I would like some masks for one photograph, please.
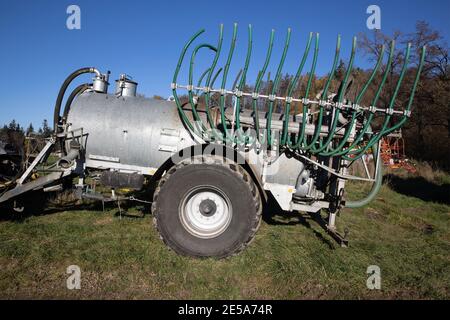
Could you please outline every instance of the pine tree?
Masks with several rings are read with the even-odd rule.
[[[34,132],[34,128],[32,124],[33,123],[30,123],[26,131],[27,135]]]
[[[17,124],[14,118],[9,124],[8,127],[8,129],[15,131],[17,127]]]
[[[42,129],[42,133],[44,137],[49,137],[51,134],[51,130],[49,126],[48,127],[48,123],[47,119],[45,119],[43,120]]]

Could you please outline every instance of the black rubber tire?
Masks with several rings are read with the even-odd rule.
[[[152,204],[153,220],[161,238],[168,247],[180,254],[195,257],[209,257],[222,258],[239,253],[248,245],[254,237],[259,227],[261,221],[262,205],[259,191],[248,173],[239,165],[229,160],[214,156],[197,156],[185,160],[174,166],[162,177],[155,191]],[[213,238],[205,239],[194,236],[185,229],[181,222],[179,214],[179,207],[185,195],[193,188],[202,185],[212,186],[220,190],[227,196],[231,203],[233,213],[230,223],[223,233]]]

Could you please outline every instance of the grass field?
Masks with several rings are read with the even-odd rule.
[[[16,220],[4,217],[0,223],[0,298],[9,299],[19,298],[148,299],[358,299],[398,298],[450,299],[450,196],[448,176],[435,181],[404,176],[387,176],[391,186],[384,185],[376,200],[363,209],[344,209],[338,221],[339,229],[349,228],[350,248],[339,248],[311,217],[273,211],[267,213],[255,240],[250,247],[239,255],[225,260],[199,260],[178,256],[163,245],[153,227],[150,213],[143,216],[139,207],[129,207],[128,214],[120,219],[117,208],[109,206],[104,213],[100,208],[73,207],[69,210],[50,208],[44,214]],[[81,269],[81,290],[67,290],[66,285],[66,267],[77,264]],[[381,269],[381,290],[369,290],[366,286],[368,265],[378,265]],[[410,194],[410,185],[423,183],[424,194]],[[353,193],[358,193],[359,185],[353,185]]]

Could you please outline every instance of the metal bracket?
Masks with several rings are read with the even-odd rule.
[[[50,148],[54,145],[55,141],[56,140],[52,137],[47,143],[37,156],[32,163],[22,175],[19,179],[17,183],[18,185],[22,185],[23,183],[28,177],[32,171],[45,157]]]

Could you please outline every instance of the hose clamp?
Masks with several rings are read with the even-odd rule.
[[[357,104],[355,103],[351,105],[351,108],[356,111],[358,111],[362,108]]]
[[[293,97],[286,97],[285,99],[286,103],[292,103],[293,99]]]
[[[310,102],[311,101],[307,98],[302,98],[302,102],[304,105],[308,105]]]
[[[268,97],[269,100],[273,102],[274,100],[275,102],[276,96],[272,94],[271,93]]]
[[[395,114],[394,113],[394,109],[392,108],[388,108],[385,110],[386,114],[391,115]]]
[[[171,87],[172,90],[178,89],[176,88],[178,87],[176,83],[171,83],[170,87]]]
[[[226,93],[226,89],[222,88],[221,90],[220,88],[220,93],[223,97]]]
[[[194,86],[192,85],[187,85],[186,88],[188,91],[193,91]]]
[[[211,92],[211,88],[209,86],[204,88],[204,92],[207,93]]]
[[[235,96],[240,98],[241,96],[242,98],[243,92],[239,90],[235,90],[234,93]]]
[[[326,107],[327,105],[327,101],[325,100],[319,100],[318,103],[320,107]]]
[[[411,117],[411,110],[404,110],[403,112],[404,116],[409,117],[407,118]]]
[[[344,109],[344,104],[341,102],[337,102],[335,105],[336,108],[342,110]]]
[[[374,114],[376,113],[377,109],[375,106],[369,106],[368,110],[370,110],[368,111]]]
[[[252,98],[254,99],[258,99],[259,97],[259,93],[255,92],[252,93]]]

